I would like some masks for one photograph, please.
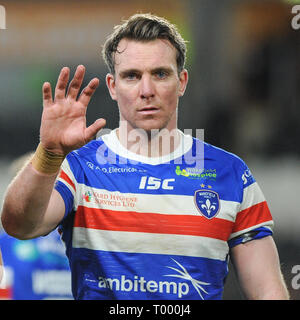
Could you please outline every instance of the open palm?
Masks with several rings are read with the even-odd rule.
[[[82,84],[85,72],[85,67],[81,65],[77,67],[73,78],[70,82],[67,93],[66,91],[69,79],[70,71],[67,67],[62,69],[58,78],[55,90],[55,96],[53,100],[52,95],[51,84],[47,82],[43,84],[43,111],[40,132],[40,139],[45,149],[54,153],[66,155],[71,151],[80,147],[90,141],[105,124],[105,119],[97,119],[92,125],[86,128],[86,110],[92,96],[99,84],[99,80],[95,78],[91,80],[78,97],[79,92]]]

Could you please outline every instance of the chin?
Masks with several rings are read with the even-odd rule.
[[[165,128],[166,127],[160,126],[142,126],[137,128],[137,129],[143,130],[148,133],[151,133],[153,131],[159,131]]]
[[[142,121],[136,124],[136,128],[139,129],[145,130],[147,132],[151,132],[151,130],[161,130],[165,128],[167,128],[168,123],[167,123],[160,121],[150,121],[144,120],[146,121]]]

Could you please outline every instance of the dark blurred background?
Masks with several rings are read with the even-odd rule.
[[[87,118],[89,123],[100,117],[107,118],[107,128],[114,129],[118,124],[118,109],[110,97],[105,85],[106,68],[101,56],[102,45],[115,24],[137,12],[149,12],[165,17],[177,25],[188,44],[187,68],[190,80],[185,96],[180,100],[179,115],[179,126],[181,130],[203,128],[206,141],[237,154],[245,160],[262,188],[270,206],[275,222],[275,238],[279,251],[283,272],[293,299],[300,299],[300,293],[292,271],[293,266],[300,265],[300,211],[297,199],[300,189],[300,55],[300,31],[293,28],[291,22],[294,15],[290,12],[297,1],[229,0],[159,0],[145,1],[141,0],[57,1],[12,1],[0,1],[6,10],[6,29],[0,32],[0,201],[11,178],[8,168],[12,160],[35,148],[39,141],[39,129],[42,106],[41,88],[44,81],[50,81],[54,87],[60,69],[64,66],[69,66],[73,72],[78,64],[83,64],[87,67],[86,84],[91,77],[99,76],[101,83],[88,109]],[[243,299],[235,277],[231,272],[225,287],[224,299]]]

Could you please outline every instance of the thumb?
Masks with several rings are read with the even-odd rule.
[[[85,138],[85,143],[89,142],[91,140],[96,136],[97,132],[105,126],[106,122],[106,120],[102,118],[98,119],[91,125],[85,129],[85,134],[84,132]]]

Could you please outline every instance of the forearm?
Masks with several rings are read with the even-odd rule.
[[[272,278],[267,275],[261,281],[259,284],[252,283],[250,278],[248,282],[241,285],[244,290],[245,295],[248,300],[288,300],[290,297],[284,280],[282,275],[280,271],[278,271],[277,275]]]
[[[289,294],[281,272],[279,258],[276,246],[272,237],[269,236],[264,238],[250,241],[244,244],[240,244],[233,248],[231,253],[234,266],[242,289],[247,299],[256,300],[285,300],[289,299]]]
[[[28,163],[14,179],[8,188],[4,201],[2,214],[1,217],[3,226],[7,233],[15,237],[22,239],[33,237],[43,222],[43,218],[49,202],[57,174],[47,175],[41,173],[34,169],[31,163]]]

